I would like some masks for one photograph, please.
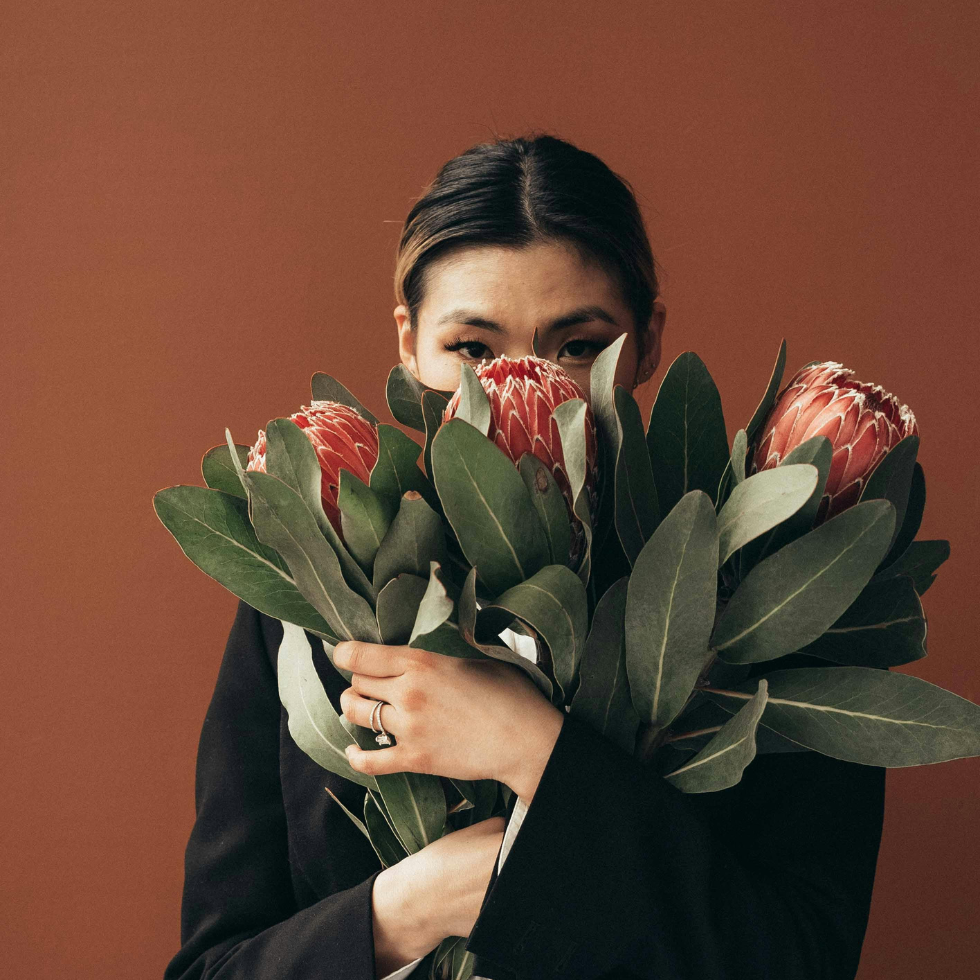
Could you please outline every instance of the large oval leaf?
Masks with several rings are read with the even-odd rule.
[[[756,756],[756,731],[767,700],[767,680],[759,677],[757,691],[721,728],[709,742],[691,759],[664,777],[673,785],[685,793],[715,792],[735,785],[740,781],[743,771]]]
[[[520,459],[518,469],[545,530],[549,545],[549,563],[567,565],[570,557],[571,533],[568,505],[557,483],[548,466],[530,452],[524,452]]]
[[[186,556],[203,571],[254,608],[268,615],[316,632],[333,635],[331,627],[300,591],[286,562],[276,551],[260,542],[248,518],[246,501],[222,491],[194,486],[173,486],[158,491],[153,498],[154,511],[174,537]]]
[[[405,771],[379,774],[375,778],[379,793],[396,834],[408,854],[414,853],[441,837],[445,831],[447,811],[445,795],[439,775]],[[341,722],[360,747],[369,751],[386,751],[375,742],[376,734],[371,728],[354,724],[341,715]]]
[[[313,400],[325,400],[338,402],[352,408],[368,421],[375,425],[379,424],[378,419],[341,383],[328,374],[321,372],[315,372],[311,379],[311,392]]]
[[[379,443],[378,458],[370,473],[369,486],[387,506],[390,520],[394,516],[405,493],[411,491],[419,492],[432,505],[435,497],[434,490],[418,464],[422,447],[396,427],[380,423],[377,428]]]
[[[806,463],[761,471],[737,483],[718,515],[719,549],[719,566],[723,564],[735,551],[798,511],[813,494],[819,475],[816,466]]]
[[[364,803],[364,822],[368,829],[370,841],[383,867],[390,867],[407,857],[407,853],[377,803],[374,795],[366,793]]]
[[[813,641],[829,628],[856,598],[871,577],[889,545],[895,520],[895,508],[888,500],[871,500],[852,506],[789,544],[759,563],[740,584],[718,620],[710,642],[720,658],[733,664],[770,660],[795,651]]]
[[[390,645],[407,645],[416,619],[419,605],[427,589],[428,583],[427,579],[416,575],[403,573],[390,580],[379,592],[377,606],[377,617],[382,643]]]
[[[237,469],[231,462],[229,445],[223,444],[208,450],[202,459],[202,475],[209,488],[220,490],[243,499],[247,499],[247,494],[237,474]],[[250,447],[236,444],[234,446],[240,469],[247,465]]]
[[[842,666],[777,670],[764,674],[768,684],[768,700],[761,720],[762,724],[813,750],[835,758],[872,766],[899,767],[929,764],[980,755],[980,705],[914,676],[870,667]],[[738,694],[711,692],[710,696],[731,711],[750,696],[756,682],[755,677],[735,688]]]
[[[662,382],[649,419],[647,438],[661,513],[667,512],[688,492],[698,488],[710,496],[717,493],[722,474],[729,462],[729,450],[721,399],[717,388],[705,364],[692,350],[678,356],[671,365]]]
[[[700,489],[686,493],[658,527],[639,555],[629,582],[625,617],[626,631],[626,662],[632,701],[642,721],[658,728],[668,725],[682,709],[710,655],[708,644],[716,609],[718,537],[717,520],[712,499]]]
[[[372,609],[365,599],[350,589],[343,577],[337,555],[324,538],[304,501],[294,490],[272,475],[257,471],[245,471],[243,475],[248,491],[252,523],[258,538],[281,554],[288,564],[297,586],[330,626],[332,634],[341,638],[379,642],[377,623]]]
[[[632,756],[640,720],[633,706],[626,669],[625,618],[628,578],[624,576],[608,588],[597,604],[579,670],[579,682],[571,702],[570,713],[581,719]]]
[[[586,591],[578,576],[564,565],[547,565],[524,582],[509,589],[479,613],[480,629],[491,622],[495,631],[505,628],[507,621],[517,616],[543,638],[550,652],[554,676],[564,698],[570,696],[585,645],[588,626],[588,615]]]
[[[883,668],[910,663],[927,656],[926,643],[927,623],[920,600],[910,576],[902,575],[883,580],[872,579],[838,620],[814,641],[804,647],[800,652],[840,664]]]
[[[908,435],[891,448],[880,460],[871,473],[861,492],[859,501],[882,498],[890,500],[896,509],[896,522],[893,534],[893,545],[902,527],[909,501],[919,442],[918,435]]]
[[[491,592],[498,594],[529,578],[548,562],[549,549],[547,538],[523,481],[514,464],[494,443],[463,419],[452,419],[442,425],[432,441],[432,462],[435,485],[445,512],[465,556]]]
[[[752,540],[740,549],[737,555],[738,579],[743,579],[756,564],[768,555],[811,530],[826,486],[832,460],[833,446],[829,438],[823,435],[818,435],[808,439],[790,451],[777,465],[776,470],[799,464],[811,464],[817,468],[817,480],[810,498],[796,511],[769,531]]]
[[[924,594],[935,580],[937,568],[948,559],[950,554],[950,544],[947,539],[911,541],[900,558],[875,575],[872,581],[886,579],[905,574],[912,578],[916,591],[920,596]]]
[[[492,410],[486,391],[475,371],[467,363],[460,363],[460,402],[454,416],[468,422],[484,435],[488,434],[492,418]]]
[[[584,538],[584,547],[576,570],[582,583],[588,585],[591,576],[592,560],[593,523],[588,492],[586,486],[588,460],[586,432],[588,406],[584,399],[565,400],[554,409],[552,416],[559,430],[565,467],[573,502],[572,511],[579,520]]]
[[[377,553],[390,525],[393,515],[380,496],[348,469],[340,469],[339,475],[338,507],[341,514],[341,524],[345,541],[354,557],[365,572],[371,571]]]
[[[775,402],[785,365],[786,353],[786,341],[783,337],[766,390],[750,421],[745,428],[738,431],[733,442],[732,452],[720,479],[717,494],[715,498],[716,510],[723,506],[734,484],[744,478],[746,455],[760,426]],[[734,467],[738,467],[738,472],[734,472]]]
[[[640,410],[632,396],[621,385],[615,385],[614,398],[618,429],[618,447],[615,466],[615,500],[614,507],[617,532],[624,551],[629,559],[634,564],[643,546],[653,533],[660,520],[659,502]]]
[[[277,662],[279,696],[288,714],[288,729],[298,747],[321,767],[369,788],[377,788],[375,777],[351,768],[345,753],[346,746],[355,743],[324,690],[313,662],[312,648],[302,628],[284,620],[283,625],[283,638],[279,646]]]
[[[435,513],[418,492],[408,491],[403,497],[397,513],[382,541],[375,557],[373,575],[374,586],[379,589],[399,574],[406,573],[424,577],[429,575],[431,561],[442,563],[446,560],[446,548],[445,535],[442,519]]]
[[[390,371],[386,386],[386,399],[392,415],[398,422],[420,432],[426,432],[426,425],[422,408],[423,395],[427,391],[436,391],[444,405],[453,392],[430,389],[415,378],[404,365],[398,364]]]

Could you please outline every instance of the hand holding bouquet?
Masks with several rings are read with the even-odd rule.
[[[980,754],[980,707],[923,680],[887,669],[925,656],[925,619],[919,599],[949,553],[946,541],[915,541],[926,497],[913,414],[876,386],[858,385],[836,361],[806,365],[781,392],[785,342],[760,405],[729,448],[719,394],[702,361],[690,351],[675,359],[663,381],[647,427],[631,394],[612,383],[622,338],[595,360],[588,398],[555,364],[535,357],[464,366],[456,393],[429,390],[399,366],[388,376],[388,405],[396,421],[424,435],[423,445],[372,416],[337,380],[314,374],[311,405],[290,417],[272,420],[252,448],[228,442],[207,452],[202,465],[206,487],[170,487],[155,494],[156,513],[199,567],[256,609],[283,621],[278,683],[293,739],[318,764],[366,787],[363,815],[347,812],[387,867],[450,831],[502,812],[510,787],[492,778],[465,779],[428,772],[363,771],[350,765],[345,748],[377,752],[373,731],[335,712],[317,676],[311,635],[348,682],[353,674],[333,658],[341,639],[412,648],[441,656],[512,664],[552,708],[578,715],[629,754],[644,758],[684,793],[714,791],[734,785],[757,752],[810,750],[874,766],[918,765]],[[434,969],[466,977],[471,963],[462,939],[448,938],[436,953]],[[785,664],[749,679],[754,664],[794,657],[805,665]]]

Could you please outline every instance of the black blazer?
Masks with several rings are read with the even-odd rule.
[[[495,871],[467,948],[477,955],[476,973],[490,978],[640,978],[658,980],[854,980],[867,923],[883,820],[885,769],[841,761],[810,751],[758,754],[735,786],[715,793],[685,794],[575,717],[568,714],[500,875]],[[276,667],[282,624],[240,601],[201,733],[196,774],[196,818],[186,850],[180,948],[165,971],[165,980],[375,980],[371,890],[381,866],[371,846],[323,788],[329,787],[356,814],[362,810],[365,788],[317,766],[293,743],[278,695]],[[336,710],[347,681],[323,658],[322,678]],[[427,975],[431,953],[417,967],[412,977]]]

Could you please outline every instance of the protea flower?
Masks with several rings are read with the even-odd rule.
[[[351,407],[338,402],[325,400],[312,400],[309,407],[303,406],[289,418],[303,429],[314,448],[321,467],[321,495],[324,512],[337,532],[341,534],[340,512],[337,504],[341,469],[346,469],[367,483],[380,451],[376,427]],[[249,451],[246,469],[265,472],[266,432],[260,428],[257,441]]]
[[[578,398],[586,400],[586,482],[591,514],[595,513],[597,440],[594,417],[583,390],[566,372],[549,360],[532,356],[516,359],[500,356],[493,360],[480,363],[474,370],[488,396],[492,418],[487,436],[517,465],[525,452],[530,452],[549,468],[567,503],[573,531],[571,562],[575,566],[585,541],[581,525],[572,512],[573,503],[570,483],[567,475],[558,426],[552,416],[555,407],[565,401]],[[455,415],[460,403],[461,394],[458,388],[445,407],[443,420],[447,421]]]
[[[910,408],[880,386],[851,380],[854,371],[835,361],[825,361],[800,370],[781,392],[759,432],[756,450],[750,450],[751,465],[749,474],[778,465],[792,449],[814,436],[823,435],[830,439],[832,446],[832,461],[826,486],[817,511],[814,527],[856,503],[868,478],[883,456],[904,437],[918,434],[915,418]]]

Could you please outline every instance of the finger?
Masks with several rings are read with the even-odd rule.
[[[403,673],[410,658],[405,652],[412,653],[411,647],[392,646],[361,641],[348,640],[337,644],[333,651],[333,662],[336,667],[356,673],[381,677],[397,675]]]
[[[344,716],[352,723],[367,728],[373,728],[380,732],[382,727],[391,734],[397,734],[388,724],[393,723],[397,730],[397,720],[393,719],[393,714],[397,715],[396,709],[389,703],[383,703],[380,708],[376,710],[379,699],[363,697],[351,689],[346,689],[341,695]],[[371,725],[373,712],[374,726]]]
[[[366,698],[394,703],[396,699],[397,681],[396,677],[380,677],[357,673],[352,673],[350,685],[356,693]]]
[[[410,758],[407,749],[397,745],[376,750],[365,749],[353,744],[346,747],[346,753],[349,763],[353,769],[366,774],[375,775],[412,771]]]

